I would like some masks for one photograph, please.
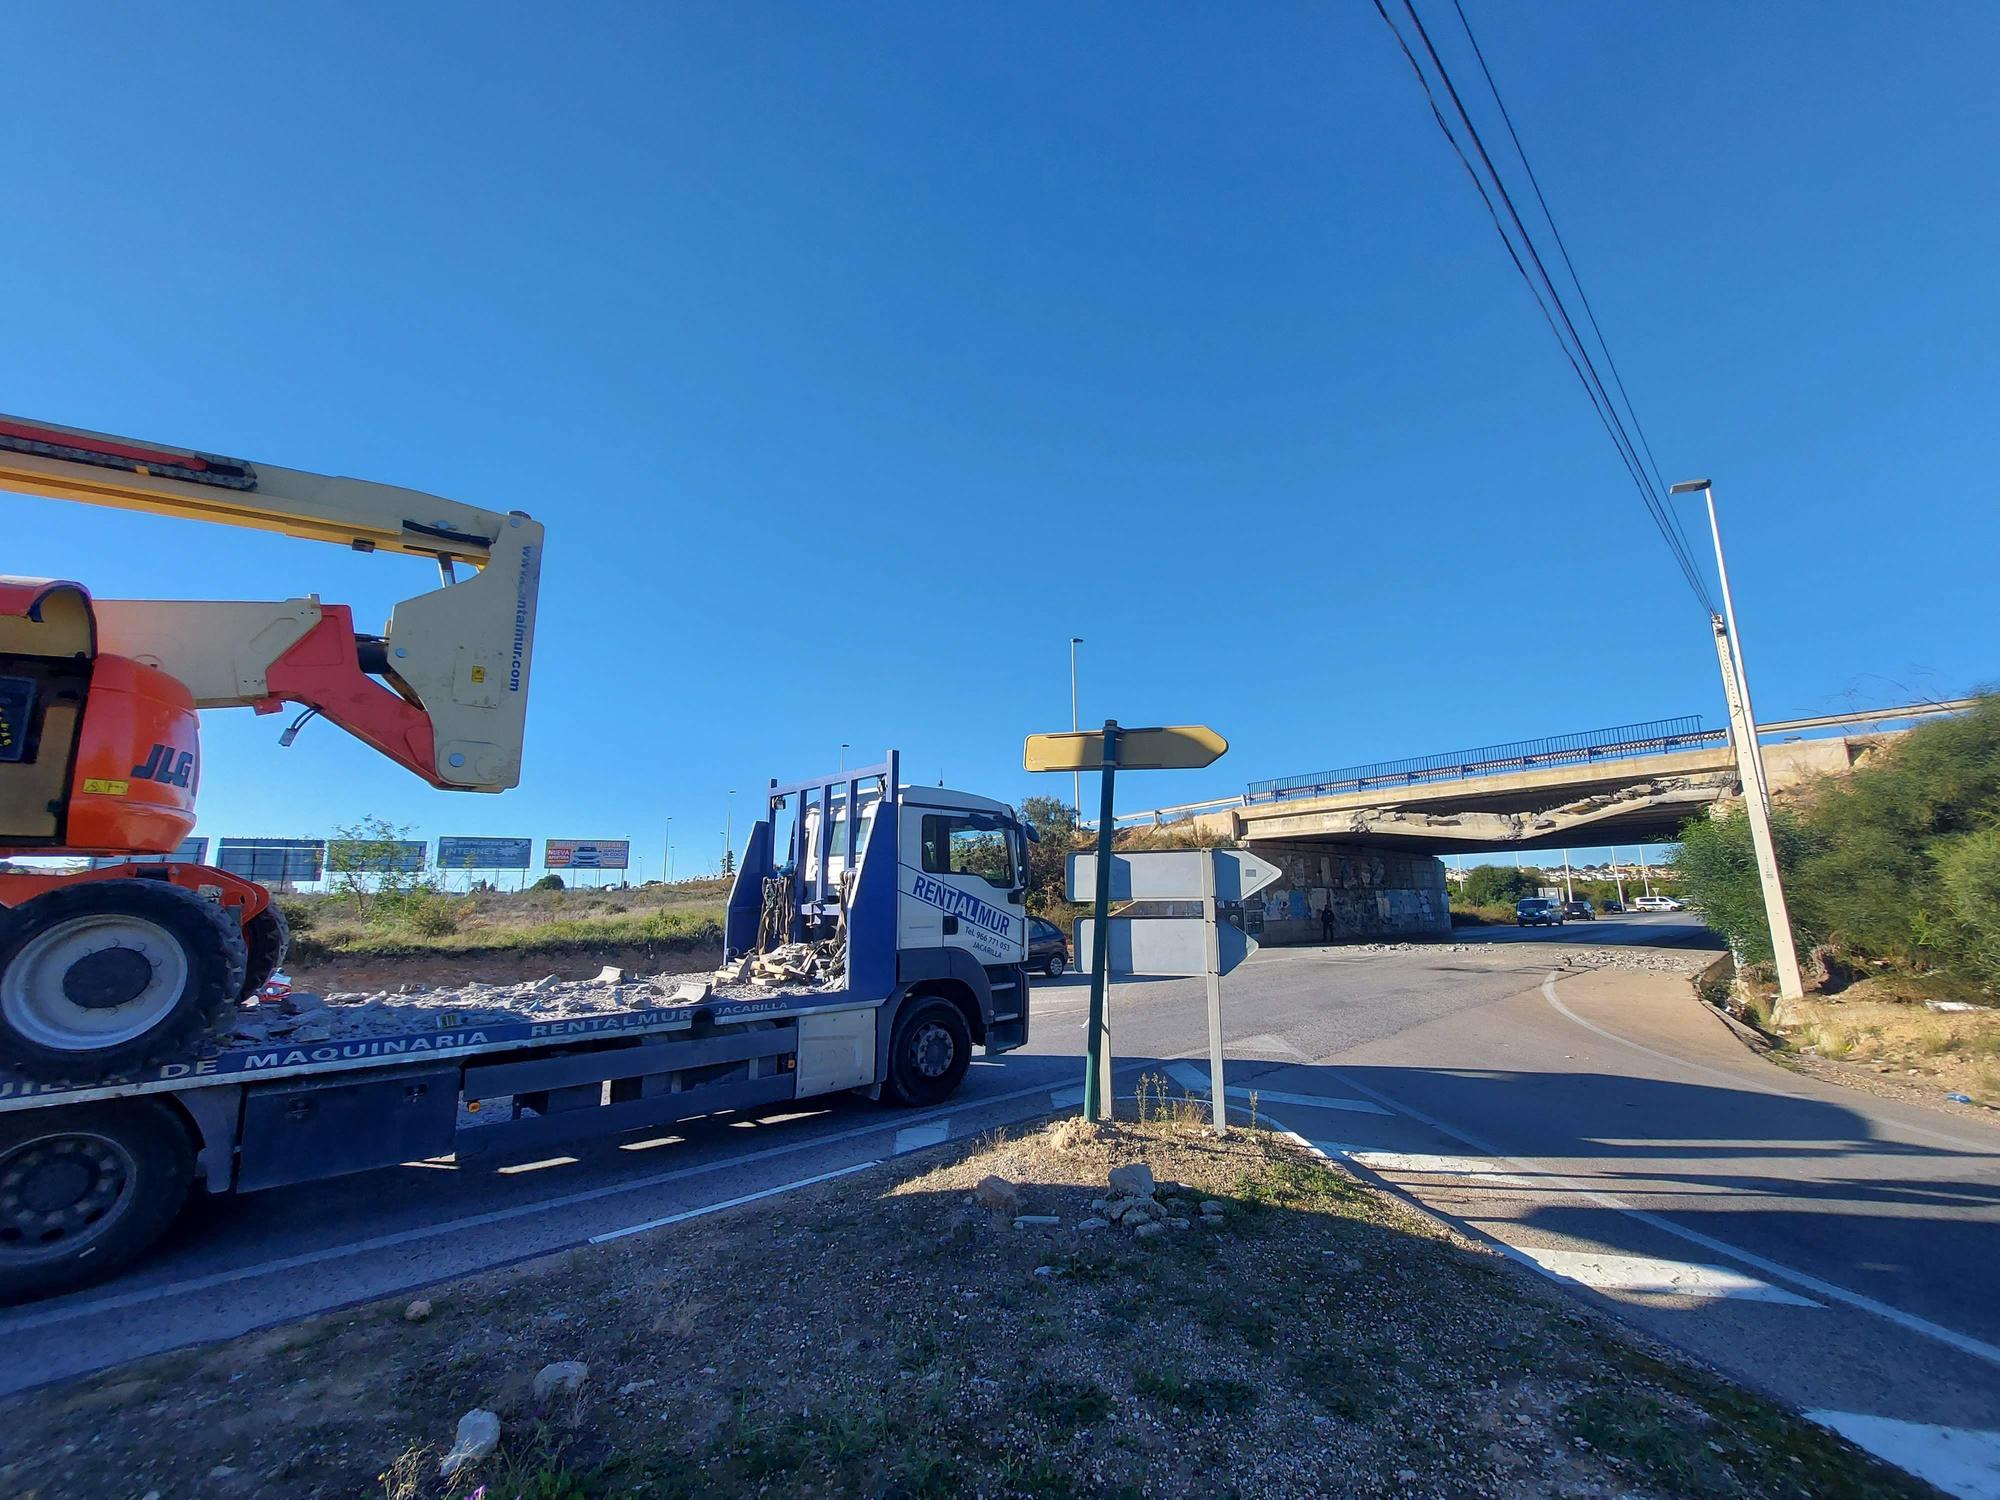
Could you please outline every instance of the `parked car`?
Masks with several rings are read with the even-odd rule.
[[[1556,901],[1546,898],[1536,897],[1517,900],[1516,911],[1517,925],[1524,927],[1540,925],[1562,926],[1566,918],[1563,909]]]
[[[1600,910],[1607,914],[1623,913],[1627,908],[1618,899],[1606,898],[1600,902]]]
[[[1594,920],[1595,915],[1587,899],[1571,899],[1562,903],[1562,910],[1565,917],[1582,920]]]
[[[1677,899],[1658,895],[1637,897],[1632,904],[1634,911],[1649,912],[1677,912],[1685,909],[1685,903]]]
[[[1044,919],[1031,916],[1028,920],[1029,927],[1026,966],[1033,972],[1038,972],[1050,978],[1060,977],[1072,963],[1068,938],[1056,925]]]

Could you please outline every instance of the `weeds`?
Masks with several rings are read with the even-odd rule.
[[[1063,1429],[1092,1426],[1109,1416],[1112,1406],[1110,1394],[1094,1382],[1058,1379],[1043,1377],[1029,1386],[1019,1399],[1020,1407]]]

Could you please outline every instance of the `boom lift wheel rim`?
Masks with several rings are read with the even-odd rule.
[[[109,1232],[131,1208],[138,1165],[125,1145],[99,1132],[70,1129],[50,1132],[19,1143],[0,1156],[0,1268],[26,1269],[86,1253],[91,1243]]]
[[[173,1012],[189,979],[189,960],[180,942],[161,925],[134,914],[98,911],[66,919],[30,937],[0,973],[0,1012],[18,1035],[41,1046],[64,1051],[82,1051],[119,1045],[145,1035]],[[119,952],[136,954],[146,965],[148,972],[133,990],[136,972],[130,964],[106,963],[107,956]]]

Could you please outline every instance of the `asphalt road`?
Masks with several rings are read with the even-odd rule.
[[[1747,1053],[1675,976],[1565,965],[1575,946],[1683,947],[1708,942],[1692,918],[1637,916],[1547,930],[1487,929],[1468,942],[1416,949],[1302,948],[1263,951],[1225,981],[1226,1085],[1239,1111],[1252,1091],[1271,1120],[1650,1332],[1803,1409],[1957,1494],[2000,1496],[2000,1302],[1989,1291],[2000,1256],[2000,1132],[1982,1115],[1929,1111],[1798,1076]],[[1077,1099],[1087,986],[1075,978],[1036,987],[1030,1048],[974,1067],[961,1094],[939,1110],[906,1114],[850,1098],[726,1119],[499,1169],[422,1164],[197,1206],[146,1265],[105,1286],[0,1313],[0,1392],[103,1367],[140,1354],[229,1335],[753,1197],[977,1133]],[[1205,996],[1199,980],[1118,983],[1111,1013],[1122,1093],[1146,1070],[1206,1088]]]

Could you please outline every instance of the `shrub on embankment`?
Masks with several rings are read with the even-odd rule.
[[[1938,972],[1989,987],[2000,984],[2000,696],[1986,695],[1970,712],[1915,728],[1844,777],[1825,779],[1795,801],[1773,806],[1773,833],[1798,945],[1827,944],[1852,955],[1922,972]],[[1685,826],[1676,863],[1687,893],[1702,907],[1707,919],[1748,962],[1768,962],[1772,956],[1746,814],[1740,805],[1718,816],[1697,818]]]

